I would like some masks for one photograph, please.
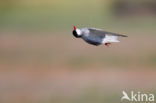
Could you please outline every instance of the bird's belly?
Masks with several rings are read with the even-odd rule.
[[[83,37],[83,41],[84,40],[88,43],[94,45],[98,45],[102,44],[102,39],[98,38],[91,38]]]

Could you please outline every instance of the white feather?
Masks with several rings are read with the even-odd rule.
[[[107,43],[110,42],[108,43],[113,42],[121,42],[119,41],[117,36],[113,36],[107,35],[103,38],[102,43]]]
[[[83,35],[82,34],[81,30],[77,28],[76,31],[79,36]]]

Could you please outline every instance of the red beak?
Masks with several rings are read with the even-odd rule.
[[[74,30],[76,30],[76,26],[74,26]]]

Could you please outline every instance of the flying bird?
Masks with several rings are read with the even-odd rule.
[[[88,43],[94,45],[98,46],[102,44],[106,44],[104,45],[108,46],[113,42],[120,42],[118,39],[118,37],[128,37],[125,35],[119,34],[105,31],[101,30],[103,29],[89,28],[85,27],[87,28],[82,28],[80,29],[75,27],[77,26],[74,26],[73,35],[77,38],[81,38]]]

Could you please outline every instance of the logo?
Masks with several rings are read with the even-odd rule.
[[[129,94],[129,95],[124,91],[122,91],[123,97],[122,95],[121,101],[125,100],[133,102],[138,102],[136,101],[141,102],[153,102],[154,100],[154,94],[150,93],[144,93],[131,91]]]

